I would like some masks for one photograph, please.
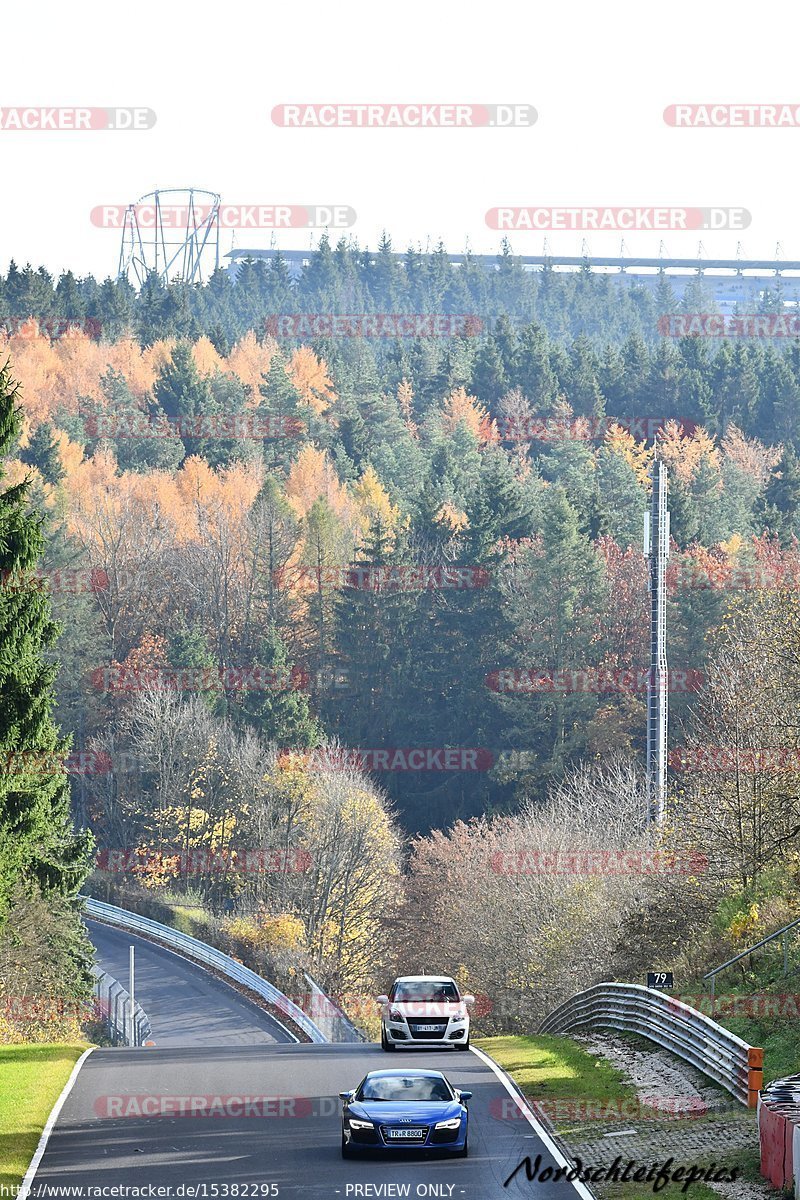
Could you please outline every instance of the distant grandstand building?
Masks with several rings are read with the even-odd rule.
[[[586,269],[598,274],[607,274],[629,286],[635,285],[655,289],[661,277],[666,277],[679,301],[691,282],[700,278],[709,296],[721,311],[732,310],[736,305],[749,306],[756,305],[766,289],[773,291],[779,284],[785,306],[800,306],[800,261],[777,258],[773,260],[647,257],[602,257],[545,255],[515,255],[514,259],[525,270],[536,271],[548,267],[557,272],[573,272]],[[272,259],[279,255],[285,260],[291,274],[296,277],[312,259],[313,250],[243,249],[231,250],[225,257],[233,273],[242,259]],[[488,267],[497,267],[498,255],[470,255],[471,260]],[[449,254],[448,259],[455,268],[464,264],[465,254]],[[396,251],[392,256],[402,263],[405,254]]]

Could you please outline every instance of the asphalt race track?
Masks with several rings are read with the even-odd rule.
[[[475,1052],[421,1051],[385,1053],[376,1045],[265,1044],[264,1030],[254,1023],[252,1044],[210,1044],[200,1028],[201,1007],[192,1004],[185,1046],[176,1045],[183,1006],[195,996],[213,1000],[212,1029],[225,1030],[223,1005],[242,1003],[224,984],[208,997],[202,981],[187,982],[186,973],[205,974],[165,951],[149,946],[158,976],[150,993],[145,952],[141,954],[141,1002],[150,1002],[155,1048],[96,1049],[84,1063],[56,1123],[34,1181],[34,1195],[56,1197],[61,1187],[171,1187],[161,1196],[212,1198],[277,1196],[318,1200],[373,1197],[425,1196],[448,1200],[481,1200],[520,1195],[574,1200],[577,1193],[568,1181],[529,1182],[522,1170],[506,1189],[502,1184],[525,1155],[542,1155],[541,1168],[556,1164],[530,1125],[518,1113],[503,1084]],[[470,1088],[470,1158],[425,1157],[416,1150],[345,1160],[340,1156],[340,1091],[354,1087],[368,1070],[414,1064],[443,1069],[457,1088]],[[120,964],[123,983],[126,977],[128,936],[93,927],[91,933],[101,944],[100,965]],[[216,1109],[218,1115],[179,1115],[193,1104]],[[157,1024],[162,1013],[169,1031],[170,1045]],[[241,1037],[241,1014],[236,1020],[235,1039]]]
[[[129,975],[129,945],[135,945],[135,986],[136,998],[150,1018],[153,1030],[152,1039],[159,1047],[247,1045],[285,1043],[291,1040],[283,1028],[265,1012],[239,995],[236,991],[194,964],[141,938],[93,921],[85,921],[96,951],[96,963],[127,988]]]

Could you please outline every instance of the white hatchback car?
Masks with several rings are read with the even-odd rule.
[[[423,1046],[449,1046],[464,1051],[470,1048],[470,1017],[467,1006],[475,1002],[472,995],[461,995],[454,980],[449,977],[420,975],[396,978],[388,995],[377,996],[377,1002],[381,1007],[381,1045],[384,1050],[393,1051],[398,1047]]]

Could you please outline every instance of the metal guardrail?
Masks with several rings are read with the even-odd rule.
[[[329,1041],[336,1043],[363,1043],[369,1040],[366,1035],[351,1022],[339,1005],[322,990],[307,972],[303,972],[309,987],[310,1012],[316,1024],[326,1035]]]
[[[743,1104],[755,1109],[763,1080],[763,1049],[750,1046],[706,1016],[682,1002],[656,990],[633,984],[602,983],[577,994],[554,1010],[541,1024],[540,1033],[564,1034],[581,1027],[610,1028],[643,1036],[691,1064],[722,1086]]]
[[[715,982],[717,974],[740,961],[765,945],[775,940],[781,936],[783,940],[783,974],[785,978],[788,974],[788,931],[800,926],[800,918],[780,928],[758,942],[712,970],[703,976],[703,980],[711,979],[711,991],[712,999],[715,995]]]
[[[150,1021],[146,1013],[117,980],[95,965],[90,969],[94,979],[94,992],[97,999],[96,1012],[105,1024],[113,1044],[120,1045],[142,1046],[152,1033]]]
[[[175,951],[214,969],[229,979],[242,985],[273,1005],[292,1020],[314,1043],[323,1044],[329,1040],[319,1027],[300,1008],[273,985],[228,955],[186,934],[150,919],[89,897],[81,897],[84,901],[84,912],[89,917],[133,933],[156,939]],[[298,1041],[297,1036],[287,1029],[293,1040]]]

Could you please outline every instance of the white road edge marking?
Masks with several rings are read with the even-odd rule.
[[[18,1200],[24,1200],[29,1194],[35,1175],[46,1149],[53,1128],[62,1108],[68,1097],[76,1081],[79,1072],[84,1062],[96,1047],[92,1046],[83,1052],[75,1064],[67,1082],[52,1109],[45,1125],[35,1152],[22,1182],[18,1196]]]
[[[573,1166],[546,1130],[540,1123],[506,1072],[487,1054],[473,1045],[470,1049],[482,1062],[490,1068],[503,1085],[508,1094],[514,1099],[525,1117],[558,1165],[569,1169]],[[584,1200],[597,1200],[582,1181],[577,1180],[567,1181]]]

